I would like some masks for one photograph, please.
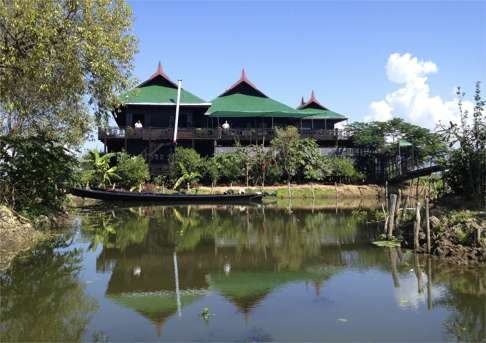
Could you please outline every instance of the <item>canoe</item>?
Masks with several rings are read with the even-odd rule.
[[[259,193],[237,194],[204,194],[200,195],[196,194],[166,194],[146,192],[111,191],[105,190],[98,190],[88,189],[74,188],[69,191],[73,195],[81,197],[90,198],[108,201],[121,201],[144,202],[184,203],[204,203],[208,204],[215,203],[228,203],[232,204],[236,203],[250,203],[261,202],[263,195]]]

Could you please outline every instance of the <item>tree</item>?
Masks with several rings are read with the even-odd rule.
[[[41,212],[61,209],[67,189],[75,183],[73,172],[77,164],[76,158],[59,142],[40,136],[34,138],[12,137],[0,137],[0,201],[17,210],[24,210],[28,212]]]
[[[135,187],[141,188],[141,185],[145,183],[149,179],[150,175],[149,169],[148,165],[145,160],[142,156],[131,156],[125,152],[121,152],[116,154],[116,163],[117,173],[119,177],[119,184],[126,189],[131,189]]]
[[[116,95],[127,89],[131,82],[132,59],[136,49],[136,38],[130,33],[132,21],[131,10],[123,0],[0,0],[0,109],[1,133],[5,135],[26,136],[42,133],[46,138],[54,138],[63,142],[78,144],[85,138],[91,127],[89,111],[93,111],[98,122],[103,122],[118,103]]]
[[[290,184],[292,179],[296,174],[298,170],[300,153],[299,155],[299,134],[297,128],[290,126],[285,129],[275,128],[275,136],[270,143],[275,150],[277,158],[277,162],[282,166],[286,176],[289,189],[289,195],[291,195],[290,190]]]
[[[242,177],[244,168],[240,152],[236,152],[222,153],[216,155],[215,157],[220,166],[221,170],[221,175],[228,183],[229,181],[231,188],[233,185],[233,183],[238,181]]]
[[[445,163],[446,169],[445,178],[448,184],[456,194],[464,195],[466,197],[486,200],[486,116],[484,112],[485,101],[481,98],[480,84],[478,81],[476,85],[475,102],[472,119],[467,111],[463,109],[462,100],[465,94],[458,87],[457,92],[460,117],[460,123],[456,124],[451,122],[447,126],[443,126],[441,132],[443,139],[448,142],[450,150],[449,158]]]
[[[169,179],[173,185],[184,175],[193,173],[193,175],[197,174],[201,175],[202,166],[203,160],[199,154],[195,150],[190,148],[185,148],[179,146],[175,148],[174,153],[169,156]]]
[[[344,180],[349,181],[357,181],[363,179],[365,176],[356,169],[352,160],[348,158],[337,157],[330,158],[331,171],[331,175],[336,181],[341,182]]]
[[[355,145],[360,146],[379,153],[393,155],[397,153],[400,138],[412,143],[414,157],[418,163],[426,159],[432,157],[438,158],[444,156],[446,148],[439,134],[432,132],[428,129],[408,123],[399,118],[394,118],[384,122],[373,121],[375,122],[356,122],[349,125],[347,129],[351,132]],[[392,142],[387,141],[387,138],[392,138]]]
[[[211,192],[217,183],[221,176],[221,168],[216,158],[214,157],[208,157],[204,163],[205,171],[206,176],[209,178],[211,185]]]

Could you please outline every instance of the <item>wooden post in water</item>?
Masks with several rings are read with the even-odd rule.
[[[385,202],[386,210],[388,211],[389,208],[388,203],[388,181],[385,181]]]
[[[420,262],[418,254],[414,254],[414,269],[417,280],[418,292],[419,294],[423,293],[423,287],[424,289],[423,281],[423,277],[422,270],[420,266]]]
[[[402,193],[401,189],[398,189],[398,195],[396,207],[395,211],[396,213],[395,226],[399,227],[398,226],[400,221],[401,201],[402,197]]]
[[[429,253],[430,255],[431,249],[431,239],[430,224],[429,205],[429,194],[427,194],[425,200],[425,211],[426,229],[427,249],[427,253]]]
[[[397,200],[397,195],[395,194],[391,194],[390,197],[389,215],[388,228],[387,239],[392,239],[393,234],[395,227],[395,215]]]
[[[421,223],[420,208],[421,206],[420,201],[417,200],[416,203],[416,218],[414,228],[414,249],[417,251],[419,248],[419,234]]]

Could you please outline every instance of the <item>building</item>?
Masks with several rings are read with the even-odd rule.
[[[335,124],[347,120],[345,116],[332,111],[319,103],[313,91],[308,101],[304,102],[303,97],[299,106],[295,109],[273,99],[266,95],[249,80],[243,69],[240,79],[210,102],[205,101],[185,89],[181,90],[180,112],[178,124],[177,145],[191,147],[205,157],[216,153],[235,149],[235,145],[247,145],[256,144],[268,146],[274,134],[274,128],[292,125],[298,128],[302,137],[315,138],[324,153],[332,153],[338,147],[347,147],[350,143],[349,137],[341,130],[335,129]],[[131,154],[140,154],[145,157],[151,168],[152,173],[156,174],[164,168],[173,146],[177,91],[178,86],[164,72],[159,62],[156,72],[148,79],[121,96],[122,106],[113,113],[117,127],[99,128],[99,139],[104,143],[106,151],[112,152],[124,150]]]

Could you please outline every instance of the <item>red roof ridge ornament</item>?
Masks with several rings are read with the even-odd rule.
[[[164,73],[163,67],[160,61],[159,60],[156,71],[150,76],[150,78],[140,84],[139,86],[142,86],[148,83],[156,78],[160,76],[161,77],[167,82],[174,87],[177,88],[177,84],[171,80],[165,72]]]
[[[223,96],[231,94],[232,94],[232,91],[240,85],[244,83],[245,83],[253,89],[258,96],[268,97],[261,91],[248,79],[245,68],[243,66],[241,73],[240,79],[233,84],[224,92],[219,96]]]
[[[315,97],[315,93],[313,89],[311,92],[311,93],[310,97],[309,102],[318,102]]]

